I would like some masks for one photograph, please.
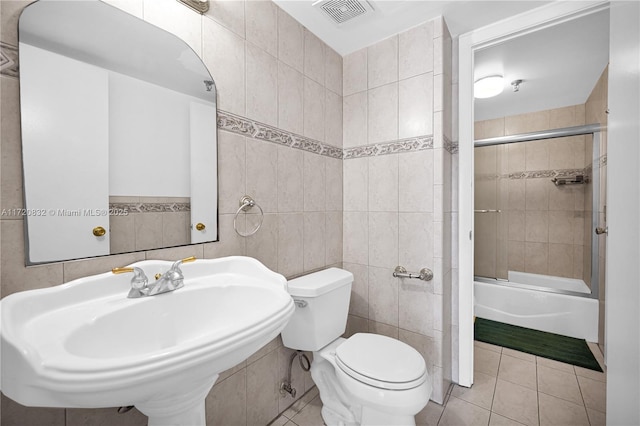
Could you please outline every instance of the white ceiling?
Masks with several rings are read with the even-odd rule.
[[[476,100],[475,120],[481,120],[584,103],[608,62],[608,10],[529,34],[475,53],[476,78],[494,74],[503,74],[505,78],[505,91],[495,98]],[[375,10],[338,26],[323,14],[318,7],[311,6],[315,0],[273,0],[283,9],[341,55],[346,55],[439,16],[443,16],[453,37],[544,5],[550,1],[525,1],[458,0],[446,1],[414,0],[368,0]],[[513,93],[510,82],[516,79],[524,79],[519,92]]]
[[[456,0],[452,1],[398,0],[368,0],[374,9],[373,13],[368,13],[338,26],[327,18],[318,7],[313,7],[314,0],[274,0],[276,4],[302,24],[337,52],[343,56],[430,20],[439,16],[444,16],[450,32],[454,37],[550,2],[541,0],[531,1],[488,1],[482,0],[470,1]]]
[[[525,35],[475,53],[475,79],[490,75],[500,74],[505,77],[505,88],[503,93],[493,98],[475,100],[475,117],[477,121],[585,103],[608,62],[609,24],[609,14],[606,10]],[[517,79],[523,79],[519,92],[513,92],[511,82]]]

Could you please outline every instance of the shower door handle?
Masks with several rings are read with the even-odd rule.
[[[595,230],[595,232],[597,235],[606,234],[608,235],[608,227],[596,227]]]

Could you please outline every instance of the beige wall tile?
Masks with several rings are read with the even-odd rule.
[[[505,118],[497,118],[489,120],[480,121],[474,122],[474,138],[475,140],[491,138],[495,137],[504,136],[505,128]]]
[[[216,383],[205,400],[206,410],[206,422],[212,424],[239,425],[245,425],[247,421],[247,369],[244,368],[227,378]]]
[[[554,243],[570,244],[574,243],[574,212],[556,211],[549,211],[549,242]]]
[[[398,138],[398,83],[391,83],[368,91],[368,127],[368,143],[370,144],[387,141],[391,141]]]
[[[245,1],[246,40],[261,48],[271,55],[277,57],[278,53],[278,33],[277,29],[278,7],[275,3],[268,1]]]
[[[396,339],[399,339],[399,328],[395,327],[385,324],[374,321],[369,321],[369,332],[371,333],[383,335]]]
[[[65,410],[58,408],[50,408],[28,407],[23,406],[1,394],[2,414],[2,424],[8,426],[31,425],[40,425],[65,426]]]
[[[508,207],[510,211],[515,210],[525,210],[526,202],[526,184],[524,179],[517,179],[513,180],[509,180],[508,187],[509,192],[508,199]]]
[[[285,63],[302,73],[304,70],[304,27],[289,15],[281,9],[278,9],[278,58]]]
[[[529,211],[537,210],[541,211],[548,210],[548,194],[552,185],[552,183],[547,179],[525,179],[526,196],[526,210]]]
[[[549,234],[550,230],[549,223],[549,212],[545,211],[525,211],[525,241],[530,242],[541,242],[545,243],[549,241]]]
[[[277,212],[277,188],[278,176],[277,172],[278,158],[278,154],[277,145],[264,142],[252,139],[247,139],[246,143],[247,155],[247,165],[252,165],[247,167],[246,186],[246,193],[250,196],[263,208],[264,212]]]
[[[548,274],[548,244],[535,242],[526,242],[524,256],[525,260],[524,264],[526,273],[527,272],[538,274]]]
[[[136,250],[147,250],[157,248],[163,246],[162,236],[163,218],[162,213],[146,213],[142,214],[137,214],[134,216],[135,224],[135,244]]]
[[[245,97],[245,44],[243,38],[223,27],[210,19],[203,19],[202,23],[203,29],[203,61],[212,75],[216,84],[218,108],[222,110],[237,114],[244,115],[246,102]]]
[[[368,318],[369,312],[369,283],[368,268],[366,265],[362,265],[351,263],[345,263],[342,267],[353,274],[354,278],[351,289],[351,296],[350,300],[349,313],[364,318]]]
[[[369,251],[368,264],[371,266],[391,268],[392,269],[398,265],[398,212],[369,212]]]
[[[325,119],[324,115],[325,109],[325,96],[323,86],[309,78],[305,76],[304,81],[304,106],[303,110],[304,134],[306,136],[321,141],[325,141],[324,129],[325,131]]]
[[[23,201],[22,156],[20,121],[19,80],[1,75],[0,80],[0,89],[2,93],[0,104],[2,111],[0,118],[0,124],[2,131],[2,152],[0,172],[1,179],[0,186],[1,190],[0,205],[5,209],[21,208],[25,205]],[[2,2],[2,10],[8,9],[13,10],[12,2]],[[3,216],[2,219],[8,219],[23,220],[22,216]]]
[[[278,162],[277,173],[277,200],[279,212],[299,212],[303,211],[304,203],[304,183],[303,179],[304,161],[304,151],[294,149],[287,147],[277,147]]]
[[[343,166],[344,192],[343,196],[344,200],[344,211],[367,211],[368,207],[368,192],[369,158],[357,158],[343,161]]]
[[[221,24],[243,38],[245,37],[245,6],[243,1],[223,1],[211,1],[209,9],[205,14],[205,17],[210,18]]]
[[[343,216],[341,211],[327,211],[325,214],[326,227],[325,232],[325,265],[333,265],[342,262],[343,256],[343,249],[342,245],[343,235]]]
[[[415,280],[399,279],[398,292],[398,326],[403,330],[411,331],[423,335],[433,335],[434,323],[434,312],[432,308],[438,308],[442,311],[442,305],[438,306],[433,300],[435,296],[430,292],[428,287],[420,283],[416,283]],[[433,356],[428,358],[433,361]],[[426,309],[428,314],[424,315]]]
[[[343,215],[343,261],[349,263],[356,263],[364,265],[368,265],[369,247],[369,237],[368,212],[355,212],[345,211]]]
[[[431,21],[399,34],[398,37],[399,64],[398,69],[400,80],[408,78],[434,70],[433,69],[433,22]]]
[[[278,223],[276,214],[265,214],[262,224],[258,232],[251,236],[246,238],[246,252],[248,256],[253,257],[263,263],[266,267],[275,271],[278,269]],[[255,221],[258,220],[259,214],[246,215],[247,225],[246,233],[255,228]]]
[[[325,59],[324,55],[325,46],[323,42],[306,28],[304,30],[304,74],[322,86],[325,81]]]
[[[342,86],[343,84],[343,60],[341,56],[328,46],[325,46],[325,79],[324,86],[336,94],[341,96],[343,92]]]
[[[542,140],[540,141],[533,141],[525,143],[525,166],[527,171],[545,170],[549,169],[549,148],[550,140]]]
[[[343,95],[346,96],[359,92],[366,91],[368,87],[367,76],[367,48],[362,49],[347,55],[343,59]]]
[[[303,263],[303,226],[304,222],[302,213],[292,213],[290,214],[282,214],[278,215],[278,272],[288,277],[304,272]]]
[[[433,103],[434,91],[432,74],[429,73],[416,76],[399,82],[398,108],[399,118],[398,126],[399,128],[399,138],[406,138],[415,136],[433,134],[433,128],[432,118],[434,107]]]
[[[177,246],[191,243],[190,216],[189,212],[165,212],[163,215],[163,228],[162,226],[163,247]],[[211,240],[215,240],[217,233],[212,231],[208,235]],[[196,217],[196,224],[198,220]],[[207,228],[205,232],[209,231]]]
[[[235,214],[221,214],[219,217],[219,241],[214,243],[207,243],[203,245],[203,258],[216,258],[220,257],[246,254],[245,242],[245,238],[241,237],[236,232],[233,227],[233,222]],[[247,232],[244,225],[244,217],[241,213],[237,221],[237,225],[240,232]]]
[[[549,110],[545,111],[542,111],[518,115],[506,117],[505,120],[505,135],[511,135],[531,132],[549,129]]]
[[[343,100],[341,96],[336,94],[330,90],[325,89],[325,103],[324,126],[324,140],[327,144],[338,147],[342,147],[343,143]]]
[[[326,193],[326,211],[343,211],[343,161],[339,159],[325,158],[325,166],[326,172],[325,183]]]
[[[392,276],[393,269],[385,268],[369,267],[369,309],[368,318],[371,320],[393,326],[398,327],[398,305],[399,307],[398,292],[399,280]]]
[[[30,1],[19,1],[21,0],[13,1],[9,0],[0,2],[0,40],[5,43],[15,46],[18,46],[18,21],[21,13],[24,8],[32,2]]]
[[[246,384],[247,394],[247,424],[267,424],[276,417],[279,411],[278,402],[279,393],[278,389],[279,385],[278,364],[278,352],[274,351],[247,367],[247,380]]]
[[[431,267],[433,260],[433,215],[430,213],[399,213],[399,263],[410,271],[415,272],[425,267]]]
[[[367,48],[367,62],[368,88],[370,89],[398,81],[398,36],[393,36]]]
[[[343,97],[343,144],[344,148],[366,145],[368,142],[368,95],[366,91]]]
[[[246,115],[251,118],[266,124],[276,126],[278,109],[276,107],[278,100],[278,92],[277,88],[278,76],[278,72],[277,59],[256,46],[246,42]]]
[[[134,214],[131,213],[125,216],[110,216],[110,227],[109,231],[110,235],[110,253],[121,253],[133,251],[135,250],[135,223]]]
[[[417,152],[408,153],[398,156],[399,163],[398,168],[399,175],[398,179],[399,185],[399,202],[398,207],[400,211],[407,212],[431,212],[433,208],[433,150],[426,150]]]
[[[304,79],[303,74],[290,67],[279,60],[278,65],[278,124],[280,128],[299,134],[304,134],[303,108],[304,90]]]
[[[368,175],[368,211],[398,211],[398,195],[399,191],[398,186],[399,173],[398,168],[399,154],[393,154],[389,155],[375,156],[368,159],[369,168]]]
[[[311,271],[325,266],[325,245],[326,231],[325,212],[304,212],[304,242],[303,246],[304,258],[304,271]]]
[[[347,338],[351,337],[353,334],[360,333],[364,333],[368,332],[368,323],[367,319],[363,318],[353,315],[348,315],[346,330],[342,337]]]
[[[310,211],[323,212],[326,208],[326,189],[325,185],[326,179],[326,174],[325,161],[324,157],[309,152],[305,152],[303,157],[304,165],[304,211],[308,212]]]

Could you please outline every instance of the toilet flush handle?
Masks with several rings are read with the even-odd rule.
[[[297,307],[301,308],[305,308],[308,304],[308,302],[304,300],[298,299],[293,299],[296,306]]]

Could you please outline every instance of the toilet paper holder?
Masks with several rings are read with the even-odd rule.
[[[422,268],[418,273],[410,273],[402,266],[397,266],[393,272],[393,276],[397,278],[401,278],[420,279],[425,281],[429,281],[433,279],[433,273],[430,269],[426,268]]]

